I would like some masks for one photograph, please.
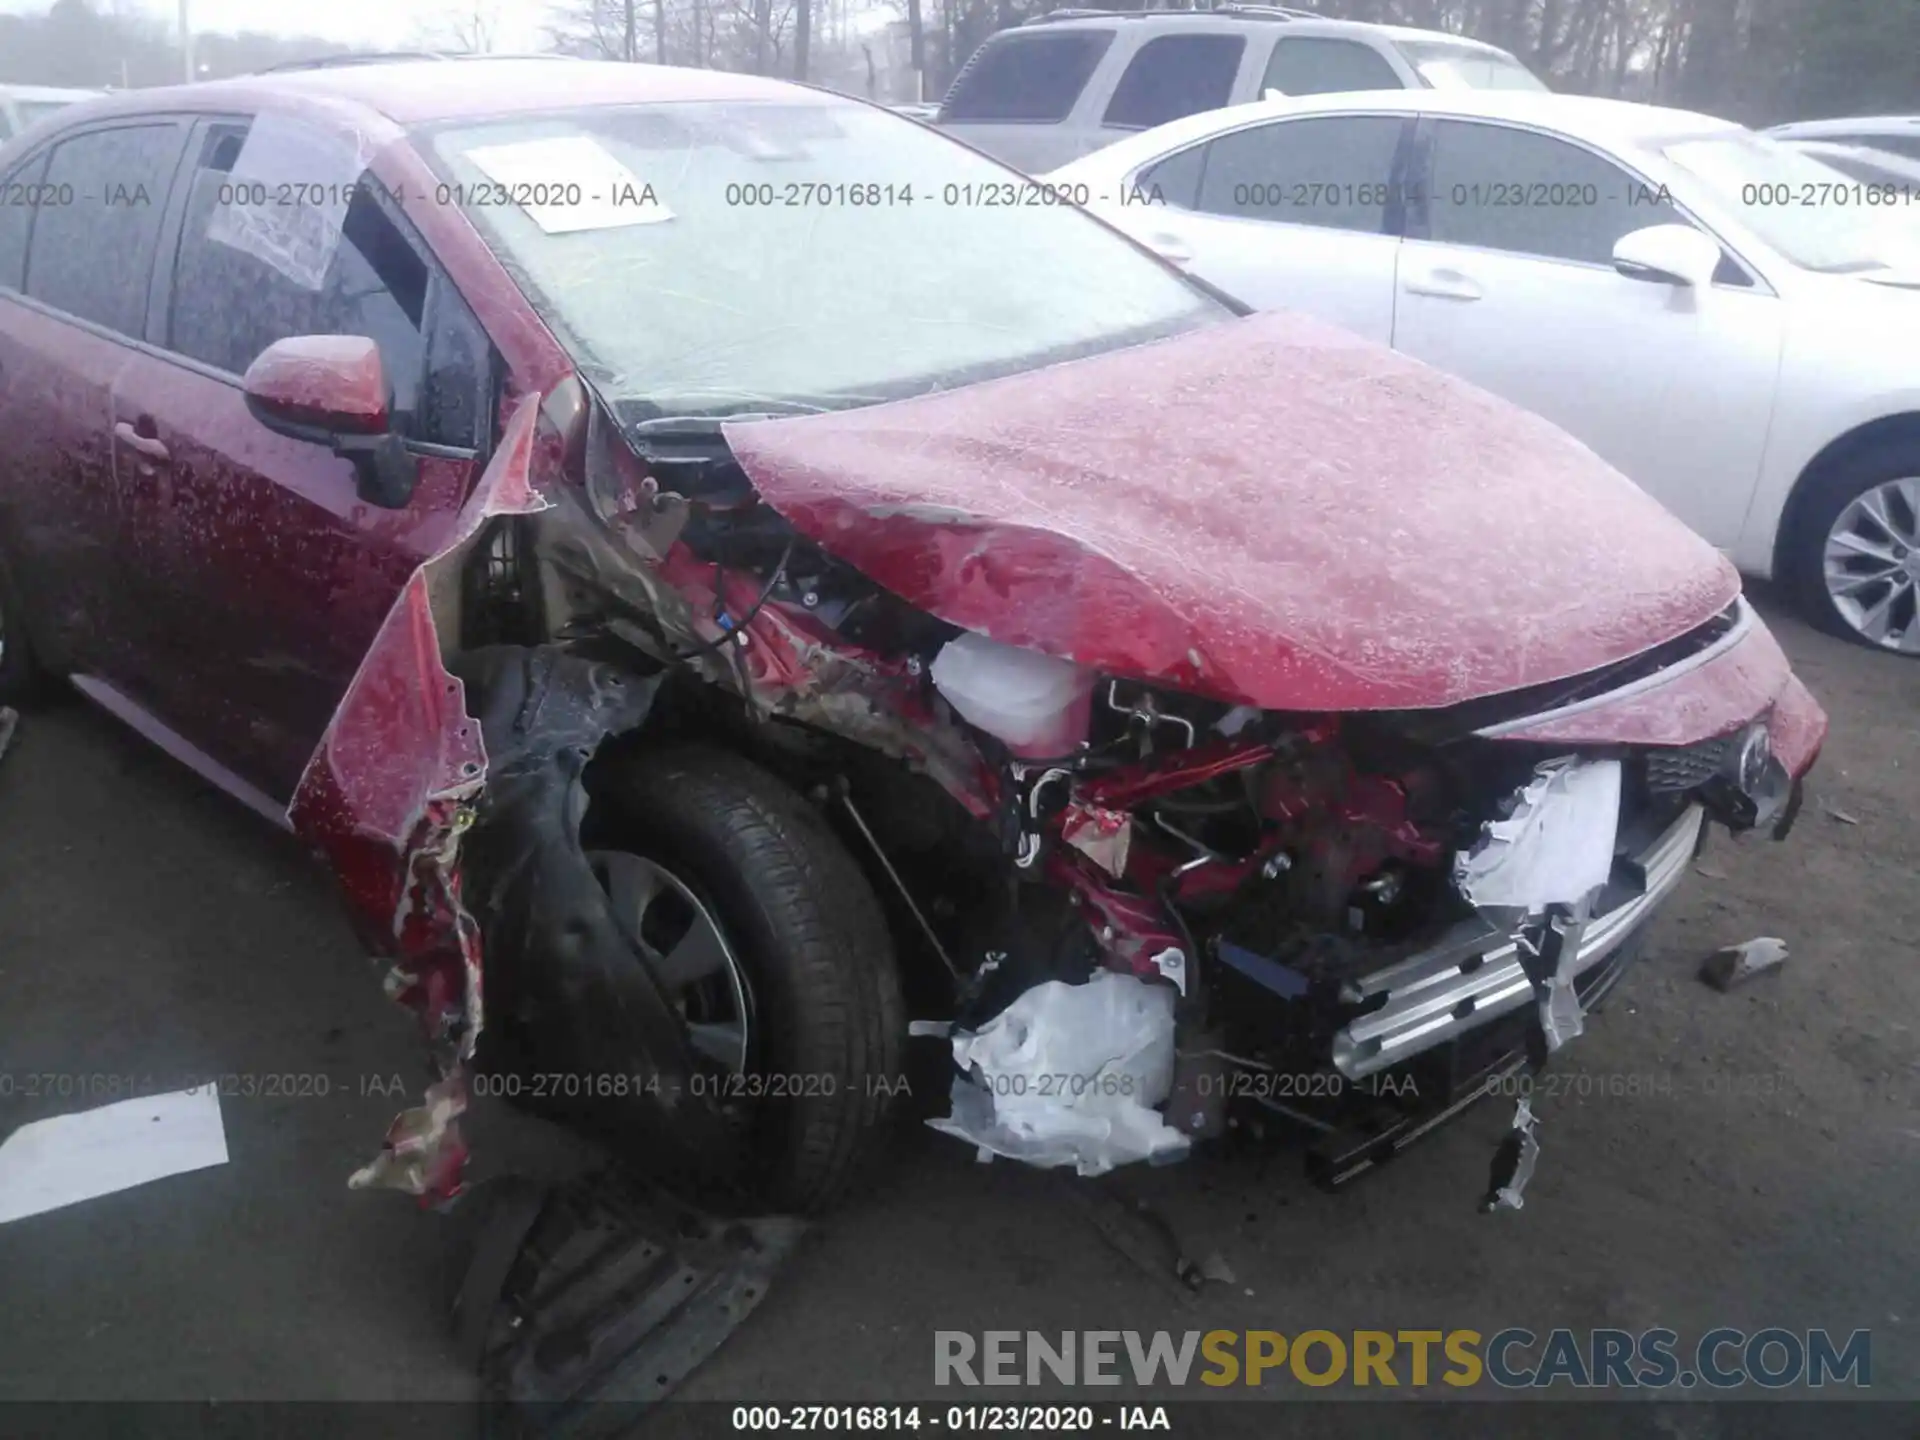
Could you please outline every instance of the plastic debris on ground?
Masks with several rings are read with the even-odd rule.
[[[1191,1142],[1156,1112],[1170,1092],[1174,1062],[1174,990],[1105,970],[1080,986],[1052,980],[1029,989],[975,1032],[955,1032],[950,1039],[960,1075],[954,1078],[951,1116],[928,1120],[930,1127],[975,1144],[983,1161],[997,1155],[1044,1168],[1072,1165],[1080,1176],[1094,1176],[1141,1159],[1161,1163],[1184,1158]]]
[[[1491,1166],[1488,1192],[1481,1204],[1481,1211],[1520,1210],[1524,1205],[1524,1192],[1534,1173],[1540,1150],[1536,1134],[1537,1121],[1532,1112],[1529,1099],[1522,1096],[1518,1101],[1510,1130],[1498,1148]]]
[[[1533,913],[1553,904],[1574,904],[1607,882],[1612,872],[1620,802],[1621,770],[1619,761],[1586,762],[1564,759],[1541,764],[1532,779],[1518,791],[1512,814],[1487,823],[1475,844],[1457,857],[1452,878],[1461,895],[1475,906],[1514,907]]]
[[[1752,940],[1716,951],[1701,965],[1700,978],[1715,989],[1725,992],[1761,973],[1777,969],[1789,956],[1784,940],[1773,937],[1759,937]]]

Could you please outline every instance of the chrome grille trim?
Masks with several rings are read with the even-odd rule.
[[[1617,702],[1659,688],[1715,659],[1743,641],[1753,626],[1753,613],[1743,597],[1736,599],[1729,608],[1733,618],[1729,629],[1710,644],[1657,672],[1632,681],[1615,689],[1558,707],[1503,721],[1475,730],[1474,735],[1491,739],[1529,729]]]
[[[1353,1020],[1333,1037],[1332,1058],[1337,1069],[1350,1080],[1373,1074],[1491,1021],[1531,1001],[1533,990],[1520,962],[1516,940],[1479,917],[1459,924],[1431,948],[1356,981],[1352,991],[1362,1000],[1386,994],[1386,1004]],[[1642,853],[1630,858],[1646,876],[1643,892],[1589,921],[1582,934],[1574,971],[1576,977],[1604,960],[1646,920],[1682,878],[1696,846],[1705,812],[1694,804]]]

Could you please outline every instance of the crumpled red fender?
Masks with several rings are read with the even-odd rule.
[[[350,917],[369,952],[391,962],[384,984],[388,995],[419,1015],[439,1076],[419,1104],[394,1118],[380,1153],[348,1179],[353,1188],[390,1187],[439,1203],[459,1194],[467,1151],[458,1121],[468,1105],[467,1070],[485,1019],[480,927],[461,901],[460,847],[487,779],[488,760],[478,724],[469,713],[463,685],[445,666],[435,597],[458,593],[459,560],[495,516],[538,512],[549,504],[531,485],[539,396],[521,402],[442,549],[415,569],[393,604],[305,770],[286,815],[291,828],[322,851],[343,887]]]

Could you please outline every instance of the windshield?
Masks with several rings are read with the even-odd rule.
[[[1481,47],[1435,42],[1403,42],[1397,42],[1400,49],[1428,85],[1437,89],[1461,89],[1547,91],[1549,87],[1515,58],[1505,52]]]
[[[1665,157],[1704,182],[1723,206],[1782,256],[1805,269],[1833,273],[1887,268],[1891,263],[1911,263],[1916,241],[1910,212],[1886,199],[1880,190],[1765,137],[1736,131],[1711,137],[1670,141],[1660,148]]]
[[[69,100],[23,100],[15,101],[15,107],[20,117],[23,130],[27,127],[66,108],[76,102]]]
[[[686,103],[604,108],[438,129],[427,136],[445,200],[462,205],[602,392],[630,414],[719,414],[771,404],[827,408],[916,394],[1152,339],[1232,317],[1232,312],[1071,205],[1033,202],[1034,182],[920,125],[858,102]]]

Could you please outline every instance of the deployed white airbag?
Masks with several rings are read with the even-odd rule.
[[[1166,1124],[1155,1108],[1168,1098],[1174,1068],[1174,989],[1104,970],[1082,986],[1050,981],[1031,988],[977,1031],[952,1035],[954,1061],[966,1075],[954,1077],[951,1116],[928,1121],[933,1128],[976,1144],[983,1159],[995,1154],[1045,1168],[1072,1164],[1081,1176],[1093,1176],[1138,1160],[1166,1161],[1184,1157],[1189,1138]]]
[[[1585,761],[1568,757],[1543,763],[1517,795],[1510,816],[1485,823],[1476,844],[1456,856],[1452,878],[1463,897],[1476,906],[1520,908],[1532,914],[1555,904],[1574,905],[1608,881],[1613,866],[1620,806],[1621,768],[1617,760]]]

